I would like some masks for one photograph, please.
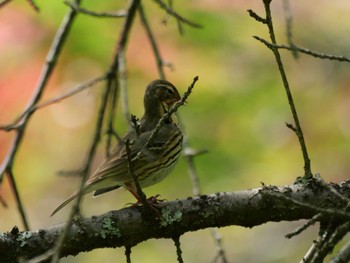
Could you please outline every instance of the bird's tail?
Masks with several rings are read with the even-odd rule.
[[[65,206],[78,196],[79,193],[77,192],[73,194],[60,205],[51,213],[50,217],[54,215]]]

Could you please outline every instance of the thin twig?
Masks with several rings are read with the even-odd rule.
[[[130,125],[130,113],[128,99],[127,75],[126,65],[125,50],[121,49],[118,56],[118,64],[119,62],[118,68],[119,84],[121,96],[121,103],[123,114],[127,124]]]
[[[129,174],[132,178],[137,192],[137,195],[142,199],[137,201],[141,201],[144,207],[146,207],[151,211],[152,209],[149,203],[147,202],[146,197],[146,196],[142,190],[141,185],[140,187],[139,181],[135,173],[134,169],[134,165],[135,161],[133,159],[131,155],[130,146],[131,142],[129,139],[125,141],[125,144],[127,156],[128,166],[127,164]]]
[[[184,262],[182,256],[181,244],[180,243],[179,236],[175,237],[172,238],[174,242],[174,244],[176,248],[177,260],[179,263],[183,263]]]
[[[6,125],[0,125],[0,130],[10,131],[18,128],[19,124],[18,124],[21,120],[26,114],[35,112],[37,110],[53,104],[61,102],[63,100],[73,96],[74,95],[92,86],[101,81],[106,79],[107,76],[99,76],[84,83],[77,86],[77,87],[66,93],[45,101],[32,106],[22,113],[12,124]]]
[[[215,246],[217,251],[217,255],[214,262],[221,258],[221,262],[224,263],[228,263],[228,262],[225,251],[223,248],[222,243],[222,238],[217,228],[211,228],[211,234],[215,243]]]
[[[199,24],[195,22],[193,22],[183,17],[177,13],[171,8],[168,7],[163,1],[159,0],[154,0],[158,5],[170,15],[177,19],[177,20],[182,22],[186,24],[195,28],[202,28],[202,25]]]
[[[152,49],[155,56],[157,68],[160,79],[165,79],[165,73],[163,67],[164,66],[163,61],[160,54],[159,49],[152,31],[149,24],[145,13],[142,5],[141,4],[138,10],[142,24],[144,27],[147,35],[151,44]]]
[[[254,11],[250,9],[246,11],[248,12],[248,14],[257,21],[261,23],[266,24],[267,22],[266,18],[263,18],[254,12]]]
[[[319,206],[315,206],[307,203],[306,202],[302,202],[278,193],[273,192],[269,191],[264,192],[268,195],[280,198],[291,202],[300,207],[305,207],[305,208],[314,210],[320,213],[330,215],[330,216],[334,215],[348,219],[350,219],[350,213],[346,212],[341,209],[331,208],[333,209],[328,208],[324,208]]]
[[[294,102],[285,70],[283,64],[281,57],[279,53],[278,48],[272,47],[271,50],[274,54],[283,83],[290,107],[291,111],[295,124],[295,129],[296,127],[295,133],[298,138],[302,153],[304,161],[304,174],[305,178],[312,178],[311,162],[308,153],[303,133],[300,123],[296,108]],[[263,0],[266,16],[266,24],[267,24],[271,41],[275,45],[277,44],[273,25],[272,21],[271,12],[270,6],[271,0]]]
[[[7,169],[7,176],[16,201],[17,207],[21,217],[24,228],[26,231],[30,230],[29,224],[28,221],[25,211],[24,206],[21,199],[20,194],[16,185],[16,182],[11,168]]]
[[[280,45],[274,44],[269,42],[264,39],[257,36],[254,36],[254,38],[265,44],[265,45],[271,49],[273,48],[291,50],[289,51],[297,50],[298,52],[312,56],[316,58],[332,60],[342,62],[350,62],[350,58],[349,57],[341,56],[334,55],[317,52],[301,47],[294,45],[293,47],[285,45]]]
[[[118,82],[115,78],[114,80],[112,80],[111,92],[109,97],[110,101],[109,106],[109,113],[107,133],[106,144],[106,157],[109,157],[112,142],[112,138],[116,132],[112,132],[114,131],[114,125],[116,109],[117,105],[118,85]]]
[[[288,43],[292,49],[292,53],[295,59],[298,59],[299,56],[298,55],[297,49],[295,49],[295,46],[293,40],[292,27],[293,17],[291,11],[289,0],[283,0],[283,8],[285,13],[286,25],[286,34]]]
[[[323,214],[319,213],[312,217],[312,219],[308,220],[307,223],[296,229],[292,232],[285,235],[285,237],[289,239],[295,236],[300,234],[301,233],[309,227],[313,225],[318,221],[319,221],[322,215]]]
[[[122,18],[126,16],[127,14],[128,13],[124,10],[113,12],[96,12],[89,10],[80,7],[74,3],[68,1],[64,1],[64,5],[65,4],[75,10],[76,12],[92,16],[102,18]]]
[[[131,248],[130,246],[126,246],[125,249],[126,262],[129,263],[131,263],[131,251],[132,253]]]

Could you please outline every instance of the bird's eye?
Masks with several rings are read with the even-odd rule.
[[[164,89],[166,90],[167,94],[172,95],[174,95],[174,91],[172,89],[168,88]]]

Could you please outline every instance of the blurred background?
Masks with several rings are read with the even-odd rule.
[[[267,29],[249,16],[246,10],[251,9],[264,17],[263,5],[260,1],[194,0],[174,2],[175,10],[184,16],[203,25],[202,30],[184,26],[184,35],[179,34],[176,21],[170,17],[166,26],[161,22],[167,16],[154,1],[145,2],[144,7],[159,46],[163,59],[173,65],[172,69],[166,68],[166,77],[177,86],[180,93],[184,92],[195,75],[200,77],[187,106],[180,108],[180,113],[193,149],[207,149],[210,153],[197,157],[196,162],[202,193],[242,190],[261,186],[261,182],[276,185],[292,184],[297,176],[303,175],[303,160],[296,136],[284,124],[293,122],[281,80],[271,51],[251,37],[255,35],[268,39]],[[93,133],[102,85],[98,85],[62,102],[37,111],[32,117],[14,165],[14,172],[32,229],[44,228],[65,221],[69,212],[68,206],[53,217],[49,217],[50,212],[78,187],[79,178],[59,177],[56,171],[77,169],[82,165]],[[349,178],[350,161],[350,77],[349,64],[317,59],[302,55],[296,61],[289,52],[281,51],[311,159],[313,172],[319,172],[326,181],[339,182]],[[60,1],[36,0],[41,12],[36,14],[26,1],[13,1],[0,9],[0,124],[8,124],[22,112],[33,92],[51,42],[68,7]],[[44,100],[63,94],[79,84],[104,73],[111,62],[123,19],[101,19],[79,14],[44,95]],[[317,234],[317,226],[290,240],[283,237],[304,222],[271,223],[251,229],[233,226],[219,229],[229,262],[298,262],[306,252]],[[290,4],[293,17],[293,38],[296,44],[317,51],[350,57],[350,23],[348,18],[350,1],[310,1]],[[137,17],[131,32],[127,49],[127,66],[130,112],[140,117],[143,112],[142,102],[145,86],[152,80],[158,78],[154,57],[144,30]],[[216,253],[209,229],[186,234],[180,238],[185,262],[213,262]],[[182,159],[174,173],[161,183],[145,189],[147,195],[159,194],[167,200],[185,198],[193,194],[185,163]],[[176,262],[176,252],[171,240],[150,240],[135,247],[132,252],[132,262]],[[135,199],[127,192],[119,189],[96,199],[86,196],[83,205],[83,215],[90,216],[122,208]],[[0,232],[9,231],[15,225],[23,229],[9,184],[5,178],[1,191],[8,204],[8,208],[0,207]],[[63,263],[78,262],[124,262],[124,248],[97,250],[62,259]],[[285,16],[282,1],[273,1],[272,10],[278,43],[286,43]],[[82,6],[95,11],[114,11],[124,8],[125,2],[84,0]],[[4,159],[14,133],[0,131],[0,162]],[[127,125],[118,104],[117,131],[121,134],[126,131]],[[94,168],[104,157],[104,144],[102,143],[95,159]]]

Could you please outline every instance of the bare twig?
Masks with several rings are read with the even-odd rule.
[[[117,104],[118,86],[118,82],[115,78],[112,82],[111,90],[109,98],[110,99],[109,108],[108,125],[107,129],[106,148],[106,157],[110,156],[110,151],[112,142],[112,138],[115,134],[114,129],[114,125],[116,109]]]
[[[163,1],[159,0],[154,0],[156,3],[170,15],[177,19],[177,20],[195,28],[202,28],[202,25],[199,24],[195,22],[193,22],[183,17],[177,13],[171,8],[168,7]]]
[[[301,233],[309,227],[313,225],[318,221],[319,221],[322,215],[323,214],[319,213],[312,217],[312,219],[308,220],[306,224],[303,225],[292,232],[285,235],[285,237],[289,239],[295,236],[300,234]]]
[[[18,188],[15,181],[13,173],[11,168],[10,167],[7,171],[9,182],[15,198],[18,210],[20,214],[25,231],[30,229],[29,224],[25,211],[24,206],[20,197],[20,192],[19,194]]]
[[[273,48],[291,50],[289,51],[297,50],[298,52],[312,56],[316,58],[332,60],[342,62],[350,62],[350,58],[344,56],[340,56],[322,53],[317,52],[304,48],[294,45],[293,47],[285,45],[279,45],[271,43],[257,36],[254,36],[254,38],[265,44],[265,45],[271,49]]]
[[[265,194],[272,196],[284,199],[288,201],[292,204],[295,204],[296,206],[303,207],[308,209],[312,209],[319,212],[320,213],[325,214],[330,216],[335,215],[341,217],[350,219],[350,213],[347,212],[342,210],[343,209],[331,208],[333,209],[327,208],[323,208],[319,206],[315,206],[310,204],[293,199],[284,195],[282,195],[279,193],[275,193],[271,191],[269,191]]]
[[[273,53],[275,57],[276,61],[283,83],[287,97],[288,101],[295,124],[295,133],[299,141],[304,161],[304,174],[305,178],[312,178],[311,162],[308,153],[303,133],[300,123],[296,108],[294,102],[292,94],[287,77],[278,48],[272,46],[268,48],[270,48]],[[271,12],[270,6],[271,0],[263,0],[266,16],[266,24],[268,28],[271,41],[275,46],[277,44],[273,25],[272,21]]]
[[[292,27],[293,17],[291,12],[289,0],[284,0],[283,3],[283,8],[285,13],[286,25],[286,32],[288,44],[292,47],[292,53],[295,59],[298,59],[298,54],[297,49],[293,48],[295,47],[292,37]]]
[[[139,13],[141,20],[142,24],[144,27],[148,37],[151,44],[152,49],[156,60],[157,70],[158,68],[158,73],[161,79],[165,79],[165,73],[163,67],[164,66],[163,61],[160,54],[158,46],[156,42],[152,31],[149,24],[145,13],[142,5],[140,5],[139,9]]]
[[[130,246],[126,246],[125,249],[126,262],[129,263],[131,263],[131,251],[132,253],[131,248]]]
[[[130,125],[130,114],[128,98],[127,76],[125,50],[121,49],[119,53],[118,60],[119,65],[118,66],[119,84],[121,96],[121,103],[123,114],[127,124]]]
[[[102,18],[122,18],[126,16],[127,14],[128,13],[124,10],[113,12],[96,12],[82,8],[77,5],[76,4],[69,1],[64,1],[64,5],[65,4],[75,10],[76,12],[92,16]]]
[[[247,9],[248,14],[257,21],[264,24],[267,24],[267,22],[266,18],[263,18],[254,12],[253,10],[249,9],[248,11]]]
[[[28,113],[32,113],[39,109],[43,108],[50,105],[61,102],[61,101],[70,97],[86,89],[87,88],[91,87],[97,83],[106,79],[106,76],[101,76],[90,80],[85,83],[79,85],[75,88],[68,92],[64,94],[45,101],[44,102],[33,105],[21,114],[12,124],[6,125],[0,125],[0,130],[10,131],[18,128],[19,126],[18,122],[19,123],[23,117],[27,115]]]
[[[174,244],[176,248],[177,260],[179,263],[183,263],[184,262],[182,256],[182,252],[181,247],[180,240],[179,236],[175,237],[172,238],[174,242]]]
[[[228,263],[228,262],[225,251],[223,248],[222,243],[222,237],[217,228],[211,228],[211,234],[215,243],[215,246],[217,251],[217,255],[214,260],[214,262],[217,262],[218,259],[221,259],[221,262],[224,263]]]
[[[146,207],[151,211],[152,209],[149,203],[147,202],[146,197],[146,196],[142,190],[137,177],[134,170],[134,164],[135,160],[132,159],[130,148],[130,141],[129,139],[125,141],[125,145],[126,149],[128,164],[128,172],[131,177],[132,177],[137,193],[137,195],[142,199],[137,201],[141,201],[144,207]]]

